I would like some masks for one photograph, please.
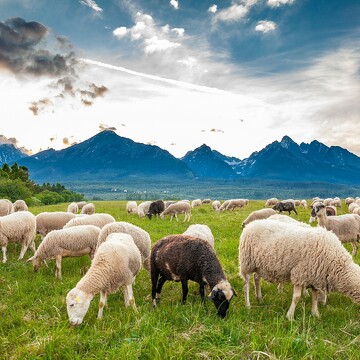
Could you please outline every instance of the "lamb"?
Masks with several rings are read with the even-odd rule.
[[[135,244],[139,249],[141,255],[142,263],[145,269],[150,273],[150,261],[151,243],[151,239],[149,233],[137,226],[127,222],[114,222],[106,225],[101,229],[99,236],[97,245],[97,249],[107,238],[111,233],[125,233],[131,235]]]
[[[215,211],[219,211],[220,209],[221,204],[219,200],[216,200],[212,202],[212,207]]]
[[[62,229],[64,225],[76,216],[75,214],[67,212],[43,212],[36,215],[36,231],[41,237],[42,240],[50,231]]]
[[[171,222],[174,216],[178,222],[178,220],[177,214],[184,214],[184,222],[187,221],[185,220],[190,221],[191,215],[191,207],[187,202],[183,202],[181,201],[174,204],[169,205],[160,215],[161,218],[163,218],[167,215],[170,215],[170,220]]]
[[[201,199],[196,199],[191,202],[191,207],[193,208],[201,205],[202,203]]]
[[[99,213],[90,215],[82,216],[78,216],[73,218],[64,225],[64,228],[67,228],[75,226],[84,225],[94,225],[100,228],[104,227],[105,225],[110,223],[115,222],[115,221],[114,217],[109,214],[105,213]]]
[[[21,249],[20,254],[18,260],[21,260],[24,256],[29,247],[35,253],[35,244],[34,240],[36,235],[36,221],[35,217],[31,212],[27,211],[21,211],[19,212],[11,213],[11,214],[0,217],[0,244],[2,248],[2,252],[3,258],[2,262],[6,264],[7,258],[6,254],[7,252],[7,247],[8,243],[16,242],[21,244]]]
[[[151,203],[153,202],[151,201],[147,201],[140,203],[138,207],[137,211],[139,218],[143,218],[148,211]]]
[[[21,211],[28,211],[28,207],[25,201],[23,200],[16,200],[13,204],[13,210],[14,212]]]
[[[79,209],[77,203],[73,202],[69,204],[67,208],[67,212],[74,213],[72,214],[77,214]]]
[[[216,307],[218,315],[223,318],[226,316],[232,296],[237,294],[228,282],[214,251],[209,243],[202,239],[195,239],[189,236],[183,235],[170,235],[158,241],[154,246],[151,252],[151,269],[152,291],[152,298],[153,306],[156,307],[157,300],[160,296],[161,290],[166,280],[181,281],[182,285],[182,302],[185,303],[188,292],[188,280],[192,280],[199,283],[201,299],[204,303],[204,286],[209,285],[212,290],[210,297]]]
[[[34,271],[37,271],[45,260],[55,258],[56,260],[56,266],[55,277],[62,279],[61,268],[62,257],[75,257],[89,255],[91,260],[93,257],[95,252],[100,230],[99,228],[93,225],[84,225],[80,226],[56,230],[54,230],[47,234],[40,244],[33,257],[27,260],[32,262]]]
[[[130,214],[137,213],[137,202],[135,201],[128,201],[126,205],[126,210],[127,214]]]
[[[276,214],[276,211],[270,208],[266,208],[258,210],[251,212],[248,217],[242,222],[242,227],[243,229],[246,225],[255,220],[268,218],[270,216]]]
[[[290,201],[281,201],[272,207],[273,210],[279,211],[279,213],[282,213],[282,211],[288,211],[288,212],[290,216],[291,211],[294,211],[298,216],[298,214],[295,208],[294,202]]]
[[[206,225],[204,224],[193,224],[189,226],[185,232],[183,232],[183,235],[191,236],[195,238],[199,238],[207,241],[211,246],[214,250],[214,246],[215,240],[210,228]]]
[[[5,216],[10,214],[13,213],[13,205],[11,201],[7,199],[0,199],[0,216]]]
[[[327,216],[326,213],[325,206],[322,204],[316,206],[312,208],[311,217],[318,217],[318,225],[327,229],[335,233],[342,243],[351,243],[353,248],[352,255],[355,256],[357,252],[357,246],[356,242],[360,240],[360,216],[356,214],[348,214],[337,216]]]
[[[244,280],[245,305],[250,308],[249,293],[249,283],[252,272],[256,272],[258,276],[270,282],[290,282],[294,285],[292,302],[286,316],[289,320],[293,319],[296,305],[301,295],[302,287],[310,287],[312,291],[312,316],[319,316],[318,305],[318,294],[320,290],[326,292],[336,291],[348,296],[360,304],[360,268],[352,259],[335,234],[321,227],[311,228],[294,226],[283,222],[266,219],[251,223],[244,229],[240,238],[239,255],[240,273]],[[260,288],[256,285],[256,296],[261,299]]]
[[[265,207],[271,207],[277,204],[280,201],[276,198],[271,198],[267,200],[265,204]]]
[[[82,207],[81,214],[84,214],[91,215],[95,213],[95,205],[92,203],[88,203]]]
[[[155,201],[150,204],[148,212],[146,214],[149,218],[150,220],[154,214],[154,216],[160,215],[160,213],[164,211],[165,207],[165,204],[163,200],[159,200]]]
[[[83,319],[87,312],[91,301],[96,293],[100,293],[99,309],[97,317],[101,320],[103,313],[103,309],[106,304],[108,294],[115,293],[120,286],[123,287],[123,291],[125,300],[125,306],[131,305],[136,311],[135,301],[133,296],[132,285],[135,281],[135,277],[139,271],[141,266],[141,256],[139,250],[129,234],[114,233],[109,235],[108,239],[100,245],[89,269],[82,279],[77,283],[76,287],[69,291],[66,297],[67,311],[70,323],[74,326],[82,323]]]

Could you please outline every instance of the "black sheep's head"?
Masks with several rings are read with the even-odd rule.
[[[326,207],[322,204],[318,204],[320,205],[316,205],[312,208],[311,215],[314,219],[315,218],[320,210]]]
[[[213,302],[217,310],[217,314],[222,318],[225,318],[229,307],[231,298],[228,300],[225,295],[223,291],[219,289],[213,289],[209,297]],[[235,291],[232,288],[233,295],[237,296]]]

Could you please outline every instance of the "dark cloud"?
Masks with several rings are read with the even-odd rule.
[[[80,92],[81,97],[81,101],[84,105],[89,106],[93,105],[93,100],[98,97],[103,96],[108,90],[108,88],[102,85],[100,86],[95,85],[97,84],[91,83],[90,83],[88,88],[87,90],[83,90],[79,89],[78,91]]]
[[[109,125],[104,124],[100,123],[102,124],[99,124],[99,131],[108,130],[116,131],[117,129],[118,128],[107,126]]]
[[[42,112],[45,110],[45,109],[53,105],[53,102],[47,98],[45,98],[38,101],[33,101],[29,107],[29,110],[32,111],[34,116],[40,115],[38,114]]]

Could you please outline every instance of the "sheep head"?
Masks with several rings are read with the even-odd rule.
[[[233,295],[237,296],[236,292],[235,291],[230,285],[227,281],[222,281],[213,288],[211,292],[209,297],[213,302],[217,310],[217,314],[222,318],[225,318],[227,314],[228,309],[230,305],[230,301]]]
[[[311,217],[315,218],[320,213],[322,209],[325,209],[325,205],[321,204],[316,204],[318,205],[313,206],[311,213]]]
[[[93,294],[88,294],[76,288],[72,288],[74,289],[70,290],[66,297],[67,311],[71,325],[76,326],[82,323],[83,319],[87,312],[91,301],[93,297]]]

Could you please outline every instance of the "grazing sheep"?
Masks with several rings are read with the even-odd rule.
[[[341,208],[342,207],[341,200],[339,199],[333,199],[335,200],[331,201],[329,205],[334,206],[338,208]]]
[[[335,200],[332,198],[326,198],[323,200],[323,204],[326,206],[332,205],[331,204],[331,202]]]
[[[144,218],[149,209],[150,205],[153,202],[151,201],[147,201],[140,203],[138,207],[137,211],[139,218]]]
[[[307,206],[307,202],[304,198],[302,201],[301,199],[300,205],[305,209],[307,209],[308,205]]]
[[[130,214],[137,213],[137,202],[135,201],[128,201],[126,205],[126,210],[127,214]]]
[[[244,280],[245,305],[250,308],[249,293],[249,282],[252,273],[256,273],[259,279],[263,278],[267,281],[275,283],[291,282],[294,286],[292,303],[286,315],[288,319],[293,319],[296,305],[301,295],[302,288],[312,288],[312,315],[319,316],[318,307],[318,299],[319,291],[327,292],[336,291],[348,296],[360,304],[360,267],[352,261],[351,257],[341,244],[336,235],[320,227],[315,228],[294,226],[283,222],[266,219],[254,222],[245,228],[240,237],[239,255],[240,273]],[[255,289],[257,298],[261,299],[260,287],[256,285]]]
[[[280,201],[276,198],[271,198],[267,200],[265,204],[265,207],[271,207],[277,204]]]
[[[111,223],[115,221],[114,217],[106,213],[99,213],[90,215],[83,216],[79,216],[72,219],[65,224],[63,228],[67,228],[75,226],[84,225],[94,225],[100,228],[101,228],[107,224]]]
[[[11,201],[7,199],[0,199],[0,216],[5,216],[10,214],[13,213],[13,205]]]
[[[31,212],[25,211],[21,211],[6,215],[0,218],[0,244],[2,248],[3,259],[2,262],[6,264],[7,258],[6,254],[7,252],[7,247],[8,243],[18,243],[22,246],[18,260],[21,260],[24,256],[29,247],[35,253],[35,244],[34,240],[36,235],[36,221],[35,217]]]
[[[247,204],[246,203],[244,199],[231,199],[228,204],[227,203],[226,210],[228,210],[232,211],[236,208],[245,208],[243,207]]]
[[[82,209],[86,204],[88,202],[84,201],[79,201],[81,202],[77,202],[78,208],[79,210],[83,210]]]
[[[290,216],[291,211],[294,211],[298,216],[298,214],[295,208],[294,202],[290,201],[281,201],[272,207],[273,210],[279,211],[279,213],[282,213],[282,211],[288,211],[288,212]]]
[[[100,231],[100,229],[93,225],[83,225],[80,226],[57,230],[54,230],[47,234],[40,244],[33,257],[27,260],[32,262],[34,271],[37,271],[45,260],[55,258],[56,260],[56,266],[55,277],[62,279],[61,268],[62,257],[75,257],[87,255],[92,259],[94,255]]]
[[[151,220],[152,216],[156,216],[163,212],[165,208],[165,204],[163,200],[156,200],[158,201],[154,201],[150,204],[148,212],[146,214]]]
[[[191,236],[195,238],[199,238],[207,241],[211,246],[214,250],[214,245],[215,241],[214,237],[208,225],[202,224],[193,224],[189,226],[185,232],[183,232],[183,235]]]
[[[225,200],[221,206],[220,205],[219,211],[223,211],[226,210],[227,207],[230,202],[230,200]]]
[[[211,199],[210,199],[206,198],[208,199],[203,199],[201,202],[201,204],[210,204],[211,203]]]
[[[298,207],[299,206],[301,205],[301,201],[299,200],[294,200],[294,205]]]
[[[349,213],[353,213],[355,209],[359,207],[359,205],[355,202],[353,203],[351,203],[348,207],[348,209]]]
[[[69,204],[67,208],[67,212],[74,213],[72,214],[77,214],[79,209],[77,203],[73,202]]]
[[[263,219],[267,218],[272,215],[276,214],[276,211],[270,208],[266,208],[264,209],[256,210],[249,214],[249,216],[244,220],[242,224],[242,228],[244,228],[246,225],[255,220]]]
[[[191,215],[191,207],[187,202],[183,202],[181,201],[174,204],[169,205],[160,215],[161,218],[163,218],[167,215],[170,215],[170,220],[171,222],[174,216],[178,222],[178,218],[177,215],[180,214],[184,214],[184,222],[187,221],[185,220],[190,221]]]
[[[176,203],[176,201],[165,201],[165,209],[170,205]]]
[[[88,203],[86,204],[82,207],[81,214],[84,214],[91,215],[95,213],[95,205],[92,203]]]
[[[188,292],[188,279],[198,283],[200,287],[200,292],[202,303],[204,300],[204,286],[209,285],[212,290],[210,297],[213,301],[219,315],[223,318],[226,316],[232,296],[236,294],[227,280],[216,255],[210,244],[206,241],[201,239],[195,239],[190,236],[182,235],[170,235],[158,241],[154,246],[151,253],[151,266],[152,296],[153,306],[156,306],[157,301],[160,297],[161,290],[166,280],[181,281],[183,294],[181,302],[185,303]]]
[[[347,197],[345,200],[345,204],[349,206],[351,203],[355,202],[355,199],[352,197]]]
[[[141,256],[143,265],[146,270],[150,272],[150,263],[151,241],[150,236],[148,232],[137,226],[127,222],[114,222],[106,225],[101,229],[98,240],[97,248],[104,242],[111,233],[125,233],[131,235],[135,244],[139,249]]]
[[[28,207],[25,201],[23,200],[16,200],[13,204],[13,210],[14,212],[23,211],[28,211]]]
[[[353,248],[352,255],[355,256],[357,252],[357,246],[356,242],[360,240],[360,216],[356,214],[348,214],[337,216],[327,216],[325,206],[322,204],[316,206],[312,208],[311,217],[318,217],[318,226],[323,227],[333,232],[339,238],[342,243],[351,243]]]
[[[220,209],[221,204],[219,200],[216,200],[212,202],[212,207],[215,211],[219,211]]]
[[[129,234],[115,233],[109,235],[108,239],[100,245],[89,269],[82,279],[77,283],[76,287],[69,291],[66,297],[67,311],[71,325],[80,325],[88,310],[91,301],[96,293],[100,293],[99,309],[97,317],[101,320],[103,313],[103,309],[106,304],[108,295],[117,291],[120,286],[123,288],[125,306],[131,305],[136,311],[135,301],[133,296],[132,285],[135,281],[135,277],[139,271],[141,266],[141,256],[139,250]]]
[[[201,205],[202,204],[201,199],[196,199],[191,202],[191,207],[193,208]]]
[[[36,230],[40,235],[42,240],[51,230],[58,230],[63,228],[67,222],[68,222],[76,216],[75,214],[67,212],[43,212],[36,215]]]

